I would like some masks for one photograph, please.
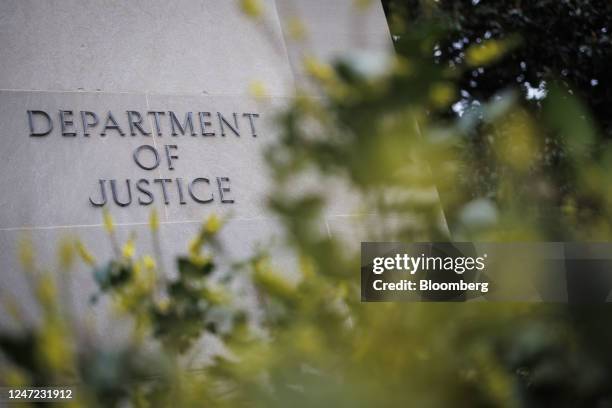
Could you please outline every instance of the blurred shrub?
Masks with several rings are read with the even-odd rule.
[[[91,300],[109,299],[119,312],[131,319],[130,341],[112,350],[63,310],[55,281],[37,267],[32,247],[23,245],[21,257],[41,307],[42,325],[22,324],[19,330],[0,332],[4,384],[11,386],[26,385],[77,384],[77,405],[88,406],[316,406],[484,406],[610,406],[612,358],[607,349],[612,334],[606,323],[606,308],[570,309],[554,305],[485,303],[447,304],[360,303],[358,257],[344,243],[320,230],[327,194],[295,190],[303,177],[344,180],[358,198],[363,214],[376,214],[375,227],[383,227],[380,239],[412,241],[459,240],[490,241],[609,240],[610,232],[612,153],[592,123],[588,110],[563,86],[550,83],[537,111],[519,102],[516,90],[506,89],[473,105],[459,116],[444,115],[461,93],[462,80],[476,65],[499,64],[520,40],[501,38],[467,47],[465,61],[441,65],[432,50],[450,32],[446,25],[429,20],[424,25],[403,26],[396,44],[398,54],[388,60],[372,54],[351,55],[332,66],[307,56],[304,67],[312,79],[317,99],[301,91],[278,118],[279,138],[266,154],[276,183],[268,205],[284,224],[287,241],[299,263],[300,281],[289,281],[264,252],[237,264],[229,272],[213,280],[221,245],[217,236],[223,220],[209,217],[183,257],[176,260],[178,275],[170,279],[160,268],[159,253],[135,258],[134,241],[117,242],[110,214],[104,220],[115,251],[114,259],[99,264],[81,243],[61,247],[62,270],[69,271],[76,253],[91,267],[100,290]],[[231,281],[246,276],[257,294],[255,299],[263,317],[257,320],[238,305]],[[206,335],[218,338],[224,347],[204,366],[194,370],[186,358]],[[248,15],[261,18],[260,2],[242,2]],[[157,216],[153,213],[150,226],[155,248],[159,251]],[[3,295],[7,307],[19,322],[18,308]],[[436,14],[434,1],[426,9]]]

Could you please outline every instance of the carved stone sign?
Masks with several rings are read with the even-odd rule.
[[[213,125],[212,112],[185,112],[182,122],[174,111],[148,111],[144,113],[134,110],[124,111],[128,126],[126,130],[117,119],[118,115],[108,111],[102,121],[97,113],[90,111],[59,110],[56,120],[61,130],[61,136],[70,138],[81,137],[105,137],[113,135],[120,137],[144,137],[166,140],[170,137],[175,138],[179,136],[204,138],[233,136],[238,137],[245,133],[242,129],[247,127],[248,136],[255,138],[257,134],[256,120],[260,117],[259,113],[232,113],[230,120],[220,112],[214,112],[215,121]],[[216,200],[223,204],[232,204],[236,201],[230,197],[231,190],[229,177],[221,175],[201,176],[186,180],[179,176],[171,178],[142,178],[135,180],[128,178],[122,180],[101,178],[97,180],[99,187],[96,197],[89,197],[90,204],[95,207],[103,207],[113,203],[121,207],[137,204],[143,206],[152,205],[159,196],[166,206],[170,204],[171,196],[168,189],[176,190],[177,203],[184,206],[189,202],[204,204],[212,203]],[[163,162],[169,171],[175,170],[174,161],[179,159],[178,151],[179,147],[175,144],[163,144],[159,148],[155,145],[143,144],[134,149],[132,155],[134,163],[143,170],[150,171],[156,170]],[[49,112],[42,110],[28,110],[27,115],[30,137],[46,137],[50,135],[56,123]],[[169,135],[164,133],[161,121],[164,117],[168,119]],[[153,128],[148,128],[144,120],[144,116],[151,116]],[[80,119],[77,124],[74,119],[77,112]],[[240,124],[240,118],[248,123]]]
[[[268,212],[266,196],[273,186],[263,152],[280,136],[273,119],[278,111],[288,105],[297,88],[310,89],[302,65],[306,54],[327,62],[340,53],[393,50],[381,3],[375,2],[366,10],[355,11],[355,0],[261,0],[263,13],[257,21],[245,17],[235,0],[133,0],[118,2],[99,0],[66,0],[50,2],[31,0],[1,0],[0,5],[0,264],[2,287],[20,297],[28,297],[28,285],[19,262],[20,242],[25,238],[32,241],[38,266],[52,270],[57,264],[57,243],[67,236],[78,237],[101,263],[114,253],[103,226],[102,213],[107,209],[114,219],[116,240],[122,242],[136,234],[136,257],[153,252],[148,223],[153,209],[159,216],[159,237],[165,271],[173,273],[176,256],[184,252],[206,217],[216,213],[226,221],[220,235],[230,260],[250,257],[257,246],[282,235],[276,219]],[[83,308],[95,288],[89,267],[80,264],[71,276],[75,307]],[[323,224],[332,233],[347,229],[353,205],[347,200],[331,200]],[[288,23],[298,19],[308,28],[308,42],[293,42]],[[290,270],[295,258],[279,249],[273,258]],[[319,187],[324,183],[315,177],[300,181],[298,188]],[[265,96],[254,98],[249,90],[254,82],[263,85]]]

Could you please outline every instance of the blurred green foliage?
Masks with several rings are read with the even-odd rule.
[[[236,264],[219,279],[212,279],[222,245],[217,235],[224,222],[214,216],[206,220],[184,256],[176,260],[178,275],[171,277],[160,270],[157,215],[150,216],[155,255],[135,257],[133,238],[119,244],[109,213],[104,222],[115,249],[115,258],[99,264],[81,243],[68,243],[60,248],[61,271],[70,272],[76,254],[91,267],[100,290],[92,299],[94,306],[108,298],[120,314],[131,319],[129,342],[111,348],[64,310],[56,281],[35,263],[34,249],[24,243],[20,257],[41,307],[40,325],[21,324],[19,330],[0,332],[4,385],[76,384],[75,406],[166,406],[335,407],[408,406],[431,407],[462,406],[609,406],[612,402],[612,355],[607,349],[612,337],[606,307],[572,308],[553,305],[493,303],[436,304],[360,303],[358,255],[348,245],[320,228],[328,194],[295,189],[305,177],[343,180],[359,198],[362,214],[375,214],[374,228],[383,226],[380,239],[411,241],[461,240],[490,241],[610,240],[612,152],[595,126],[588,109],[562,84],[550,83],[536,110],[524,104],[513,86],[483,99],[459,116],[446,114],[461,93],[462,81],[475,66],[495,66],[524,42],[518,34],[468,46],[464,60],[442,65],[435,55],[435,45],[460,28],[438,19],[402,25],[396,43],[397,54],[387,59],[373,54],[351,55],[332,66],[308,56],[303,69],[310,75],[317,98],[302,90],[278,118],[279,138],[266,154],[276,183],[268,205],[283,223],[287,242],[299,263],[300,281],[290,281],[265,252]],[[203,336],[215,336],[223,345],[206,364],[195,369],[185,360]],[[254,306],[263,313],[259,320],[239,306],[231,282],[245,277],[256,291]],[[260,18],[262,3],[242,2],[248,16]],[[21,323],[18,307],[4,295],[5,307]],[[441,13],[436,2],[428,2],[428,13]]]

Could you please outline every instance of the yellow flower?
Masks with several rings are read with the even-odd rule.
[[[451,85],[446,83],[437,83],[432,86],[430,93],[430,98],[433,104],[437,107],[443,108],[447,106],[452,102],[455,95],[455,91]]]
[[[208,255],[192,254],[189,259],[197,266],[202,267],[212,262],[212,257]]]
[[[264,82],[257,80],[250,82],[249,88],[249,92],[253,97],[257,98],[261,98],[266,96],[267,94],[267,90],[265,85]]]
[[[95,259],[82,242],[83,241],[77,240],[76,244],[76,248],[78,253],[81,258],[87,265],[91,266],[95,266]]]
[[[57,297],[57,292],[56,288],[55,283],[49,275],[45,275],[41,277],[38,283],[37,292],[37,296],[41,304],[45,306],[49,306],[54,304]]]
[[[307,73],[315,79],[323,82],[331,80],[334,76],[334,72],[332,68],[329,64],[324,63],[315,58],[310,56],[304,59],[304,67]]]
[[[140,297],[149,293],[153,289],[155,281],[155,276],[152,270],[148,268],[144,263],[144,256],[142,259],[134,263],[133,270],[134,273],[133,278],[132,285],[130,288],[130,297],[136,300]]]
[[[125,258],[131,258],[134,256],[135,250],[135,243],[133,238],[129,238],[127,242],[125,244],[122,249],[122,253]]]
[[[205,225],[205,229],[207,233],[211,234],[215,234],[221,227],[222,223],[219,217],[214,214],[213,214],[208,217],[208,218]]]
[[[113,232],[115,228],[114,223],[109,211],[108,210],[104,210],[103,215],[103,221],[104,227],[108,233],[112,233]]]
[[[221,287],[217,285],[208,285],[205,289],[204,293],[207,300],[213,304],[218,305],[227,304],[230,298],[229,294]]]
[[[192,239],[189,244],[188,251],[191,257],[192,256],[196,256],[199,254],[202,243],[201,239],[198,237]]]
[[[59,262],[61,270],[66,271],[70,270],[73,264],[74,260],[74,251],[73,240],[63,239],[60,243],[58,252]]]
[[[41,341],[38,342],[40,355],[44,361],[51,370],[66,371],[71,365],[71,358],[68,341],[65,335],[66,331],[64,327],[57,322],[47,322],[44,327],[41,333]]]
[[[148,270],[154,270],[156,267],[156,263],[154,259],[150,256],[149,255],[145,255],[142,259],[144,267]]]
[[[466,52],[466,61],[471,66],[479,66],[488,64],[501,57],[505,53],[508,48],[504,42],[496,40],[487,40],[481,44],[470,46]]]
[[[284,299],[290,299],[294,297],[297,288],[283,276],[271,268],[267,259],[263,258],[256,261],[254,267],[254,277],[255,283],[262,287],[269,293]]]
[[[259,17],[263,12],[263,8],[260,0],[240,0],[240,6],[242,10],[246,15],[250,17],[255,18]]]
[[[151,212],[149,220],[149,224],[152,231],[157,231],[159,228],[159,219],[158,214],[156,209],[153,209]]]
[[[134,261],[132,268],[133,271],[132,282],[135,286],[136,285],[138,284],[139,280],[141,280],[143,276],[143,266],[141,261],[136,261],[135,263]]]

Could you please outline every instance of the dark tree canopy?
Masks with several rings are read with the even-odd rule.
[[[509,87],[522,88],[527,103],[539,106],[538,100],[546,94],[547,86],[552,80],[560,82],[578,94],[591,110],[596,124],[608,140],[612,137],[612,77],[609,73],[612,56],[612,42],[610,34],[612,27],[612,2],[607,0],[459,0],[441,0],[436,2],[425,0],[383,0],[393,35],[401,37],[404,28],[417,23],[441,22],[447,30],[441,41],[431,50],[441,64],[459,65],[465,62],[466,48],[489,39],[505,40],[511,38],[516,39],[516,46],[495,64],[485,67],[476,67],[463,73],[458,82],[458,87],[461,91],[461,103],[455,106],[455,112],[473,101],[486,100],[496,93]]]

